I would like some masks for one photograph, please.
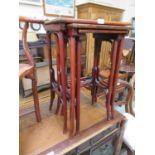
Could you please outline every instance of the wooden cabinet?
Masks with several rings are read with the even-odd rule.
[[[77,17],[83,19],[93,19],[95,20],[99,18],[104,18],[105,21],[120,21],[122,17],[123,12],[124,10],[116,8],[106,6],[93,3],[86,3],[77,6]],[[92,36],[92,34],[87,34],[86,51],[86,72],[87,74],[91,73],[93,64],[94,50],[94,40]],[[110,62],[110,54],[111,48],[110,43],[104,42],[103,44],[102,42],[101,54],[100,63],[101,69],[104,69]]]

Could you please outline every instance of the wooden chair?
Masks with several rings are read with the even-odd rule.
[[[29,109],[25,111],[21,111],[20,113],[20,117],[21,116],[25,115],[29,113],[35,112],[37,121],[40,122],[41,120],[40,109],[39,105],[39,101],[37,89],[37,85],[36,70],[36,66],[32,56],[30,53],[30,50],[27,43],[27,32],[29,25],[29,23],[37,23],[41,24],[45,23],[41,20],[36,20],[23,17],[19,17],[19,21],[22,22],[24,22],[24,27],[22,33],[22,40],[24,52],[26,57],[28,61],[28,64],[19,64],[19,80],[21,80],[25,77],[26,78],[28,78],[32,80],[32,86],[34,102],[34,107],[33,109]]]
[[[122,149],[125,148],[127,150],[127,154],[130,155],[135,155],[135,117],[134,119],[135,114],[133,101],[134,99],[134,95],[135,79],[135,73],[130,80],[129,85],[130,83],[131,90],[131,94],[129,104],[129,112],[124,113],[124,115],[127,119],[127,121],[125,125],[125,130],[123,138],[123,142]]]
[[[135,155],[135,140],[136,142],[135,137],[136,137],[135,134],[135,127],[136,125],[135,118],[133,117],[134,116],[128,113],[124,113],[124,115],[127,119],[125,126],[124,136],[123,137],[123,141],[122,148],[125,148],[127,151],[127,155]]]

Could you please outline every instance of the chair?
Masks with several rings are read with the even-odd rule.
[[[135,134],[135,127],[136,125],[135,118],[133,117],[134,116],[128,113],[124,113],[124,115],[127,119],[125,126],[125,129],[123,137],[123,141],[122,148],[125,148],[127,151],[127,155],[135,155],[135,140],[136,142],[135,137],[136,137]]]
[[[134,115],[135,117],[135,112],[133,107],[134,103],[133,105],[134,92],[135,78],[135,73],[130,80],[129,85],[130,83],[131,90],[131,94],[129,104],[129,113],[127,113],[127,112],[123,114],[127,119],[127,121],[125,125],[125,129],[123,139],[123,143],[122,148],[125,148],[127,150],[127,154],[130,155],[135,155],[135,140],[136,142],[135,137],[135,120]]]
[[[24,52],[25,55],[28,61],[28,64],[19,64],[19,80],[21,80],[25,77],[26,78],[28,78],[32,80],[32,86],[34,102],[34,107],[33,109],[29,109],[25,111],[21,111],[20,113],[20,117],[21,116],[34,112],[35,112],[37,122],[40,122],[41,120],[41,116],[40,112],[39,101],[37,89],[37,85],[36,70],[36,66],[32,56],[30,53],[30,50],[27,43],[27,32],[29,25],[29,23],[38,23],[42,24],[45,23],[41,20],[34,20],[27,18],[23,17],[19,17],[19,21],[22,22],[24,22],[24,27],[22,33],[22,41]]]

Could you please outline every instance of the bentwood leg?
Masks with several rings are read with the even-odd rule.
[[[115,71],[113,85],[113,90],[111,100],[111,108],[112,118],[114,118],[114,102],[116,91],[117,84],[119,71],[121,60],[122,56],[122,52],[124,43],[124,36],[120,36],[121,38],[119,42],[118,48],[117,51],[117,55],[116,62]]]
[[[80,56],[81,52],[81,41],[80,36],[77,40],[77,44],[76,59],[76,108],[75,112],[76,116],[76,133],[78,133],[80,128],[80,82],[81,66],[81,54]]]
[[[35,76],[35,72],[33,76],[34,78],[32,80],[32,87],[33,93],[34,103],[36,118],[39,123],[41,120],[40,110],[39,103],[39,99],[37,89],[37,80]]]
[[[56,46],[56,60],[57,74],[57,88],[58,92],[62,91],[61,88],[61,80],[60,65],[60,53],[58,45],[59,45],[59,41],[56,35],[56,43],[57,41]],[[61,101],[60,95],[57,95],[57,99],[58,97],[57,102],[56,112],[55,113],[57,114],[59,112]]]
[[[97,64],[96,68],[97,66],[96,70],[97,68],[96,72],[95,85],[97,80],[98,82],[99,78],[99,75],[100,71],[99,66],[100,60],[100,56],[101,50],[102,40],[98,40],[98,42],[99,42],[97,46],[98,46],[97,49],[98,47],[97,51],[98,49],[97,54]],[[96,85],[95,94],[95,102],[97,102],[97,91],[98,87]]]
[[[116,40],[113,42],[112,49],[112,57],[111,64],[111,68],[108,84],[108,93],[106,98],[106,102],[107,114],[107,119],[110,120],[110,104],[111,98],[113,87],[113,80],[115,68],[116,59],[117,49],[118,43]]]
[[[75,60],[76,60],[75,58],[76,54],[75,56],[76,44],[75,38],[72,34],[69,38],[70,44],[70,62],[71,74],[70,72],[71,79],[70,77],[71,81],[71,98],[70,113],[70,136],[72,136],[74,131],[74,119],[75,109],[74,111],[75,105]]]
[[[63,108],[64,124],[64,128],[63,132],[65,133],[67,130],[67,106],[66,93],[67,85],[66,81],[67,81],[65,64],[65,45],[64,36],[63,32],[57,32],[56,34],[58,38],[58,43],[59,43],[58,45],[60,53],[60,68],[61,78],[62,92],[63,104]]]
[[[52,67],[52,61],[51,46],[51,33],[47,32],[46,35],[47,35],[47,39],[48,53],[48,57],[49,69],[50,83],[50,105],[49,109],[51,110],[55,96],[55,92],[53,82],[54,84],[55,79],[54,78],[54,69]]]
[[[95,42],[94,57],[94,63],[92,73],[92,86],[91,91],[92,99],[92,103],[93,105],[96,100],[96,96],[97,90],[96,82],[95,82],[98,77],[97,77],[99,73],[99,63],[100,53],[101,45],[102,41],[99,39],[95,38]]]

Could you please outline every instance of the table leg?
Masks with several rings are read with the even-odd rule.
[[[47,32],[46,35],[47,40],[48,52],[48,57],[49,69],[50,83],[50,104],[49,109],[51,110],[55,96],[55,92],[53,83],[55,82],[54,71],[54,69],[52,67],[52,61],[51,46],[51,33]]]
[[[113,87],[113,82],[115,67],[116,60],[117,50],[118,43],[116,40],[113,42],[112,53],[111,68],[109,79],[108,84],[108,93],[106,99],[107,114],[107,119],[110,120],[110,104],[111,98]]]
[[[74,115],[75,111],[74,113],[75,103],[75,79],[76,81],[75,76],[75,62],[76,64],[75,59],[76,61],[75,56],[76,56],[75,54],[76,46],[76,42],[75,37],[71,35],[69,38],[70,44],[70,62],[71,72],[70,74],[71,78],[70,76],[71,82],[71,98],[70,113],[70,136],[72,136],[74,131]]]
[[[113,88],[111,100],[111,108],[112,118],[114,118],[114,102],[116,91],[117,84],[119,72],[122,55],[122,53],[124,42],[124,38],[122,35],[121,38],[119,41],[117,52],[117,56],[116,60],[115,71],[113,83]]]
[[[80,83],[81,67],[81,42],[80,38],[81,37],[77,38],[77,44],[76,48],[77,46],[76,57],[76,107],[75,111],[76,117],[76,133],[78,133],[80,128]]]
[[[65,71],[66,71],[65,64],[65,45],[64,36],[63,32],[58,32],[56,33],[58,40],[58,44],[60,55],[59,54],[60,58],[60,65],[61,81],[62,88],[63,104],[63,108],[64,124],[64,128],[63,132],[65,133],[67,130],[67,103],[66,96],[67,82],[66,84],[67,79]]]
[[[59,45],[59,41],[56,35],[56,43],[57,41],[56,46],[56,60],[57,74],[57,89],[59,93],[62,91],[61,88],[61,80],[60,65],[60,56]],[[57,102],[56,112],[55,113],[57,114],[59,112],[61,100],[60,97],[61,99],[60,95],[57,95],[57,99],[58,97]]]
[[[99,70],[99,65],[100,53],[101,45],[102,41],[99,39],[95,38],[95,42],[94,57],[94,63],[92,71],[92,86],[91,91],[92,99],[92,103],[93,105],[96,100],[96,96],[97,90],[96,82],[95,82],[97,78],[98,80]]]

